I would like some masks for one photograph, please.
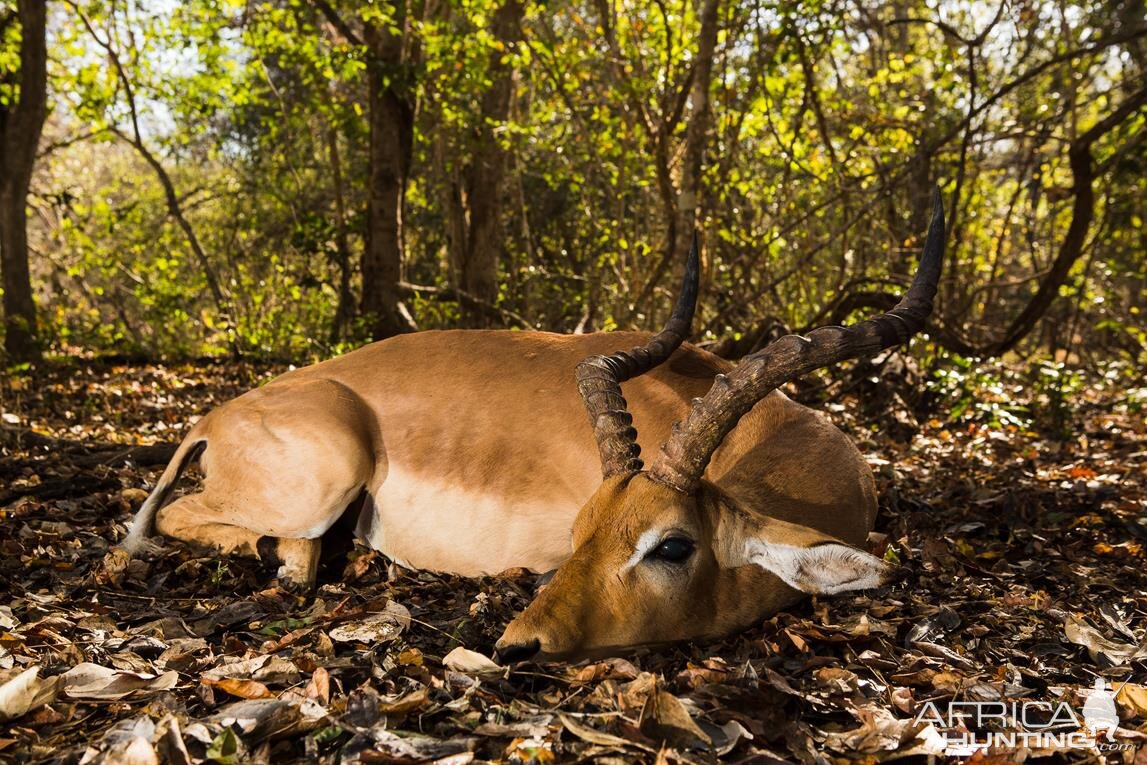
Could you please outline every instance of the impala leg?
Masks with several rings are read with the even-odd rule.
[[[262,535],[244,527],[224,522],[222,515],[203,493],[184,495],[159,511],[156,518],[156,530],[166,536],[215,549],[223,554],[232,554],[251,557],[259,557],[258,542]]]
[[[315,584],[322,546],[321,539],[274,538],[265,536],[259,539],[257,546],[260,559],[280,562],[277,576],[280,580],[309,587]]]
[[[279,564],[278,578],[297,584],[312,586],[315,582],[322,540],[273,537],[223,520],[232,514],[211,501],[206,493],[197,493],[182,497],[159,511],[156,521],[156,530],[167,536],[214,549],[225,555],[231,554],[250,557]]]

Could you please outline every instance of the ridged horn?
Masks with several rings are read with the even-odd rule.
[[[662,331],[643,346],[605,356],[599,355],[590,356],[578,364],[576,371],[578,388],[592,424],[602,464],[603,477],[607,477],[621,473],[640,471],[643,467],[635,429],[622,392],[620,383],[649,371],[666,360],[689,335],[697,297],[699,280],[699,260],[697,235],[695,231],[685,266],[684,282],[670,318]]]
[[[918,269],[912,285],[891,311],[848,327],[828,326],[814,329],[805,336],[789,335],[778,339],[759,351],[746,357],[727,375],[719,375],[705,396],[695,401],[685,419],[677,425],[648,473],[653,479],[684,493],[692,493],[696,488],[715,451],[744,415],[773,389],[812,371],[844,360],[870,355],[905,342],[922,328],[931,311],[941,272],[945,233],[944,212],[939,189],[934,192],[932,218]]]

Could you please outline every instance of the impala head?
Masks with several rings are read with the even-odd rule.
[[[746,508],[702,477],[715,450],[744,414],[768,393],[789,380],[831,363],[873,353],[903,342],[922,327],[931,309],[939,277],[944,234],[943,215],[938,192],[928,236],[915,281],[897,306],[889,312],[850,327],[822,327],[803,336],[785,336],[745,359],[728,375],[719,375],[708,393],[694,403],[648,470],[641,460],[620,383],[664,361],[688,334],[697,282],[696,242],[686,270],[686,284],[667,328],[643,348],[587,359],[578,366],[578,383],[594,429],[603,467],[604,482],[579,512],[572,530],[573,553],[526,610],[509,624],[496,647],[502,660],[575,657],[614,652],[635,646],[724,635],[797,600],[802,593],[834,593],[878,586],[890,575],[889,567],[880,559],[814,529],[772,518],[767,507]]]
[[[497,647],[502,660],[577,657],[611,653],[639,645],[720,636],[752,622],[762,611],[764,597],[776,610],[798,599],[799,592],[828,593],[878,586],[889,572],[882,560],[806,527],[744,513],[717,486],[704,482],[691,494],[683,494],[640,472],[608,477],[581,511],[573,528],[573,554],[524,612],[508,626]]]

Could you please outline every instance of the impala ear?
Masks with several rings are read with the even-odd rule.
[[[791,586],[803,592],[815,594],[833,594],[846,591],[875,588],[883,584],[891,577],[893,568],[877,557],[841,542],[827,541],[808,547],[754,539],[749,541],[746,549],[748,561],[770,571]]]
[[[797,590],[812,594],[828,594],[878,587],[891,579],[895,569],[877,557],[809,527],[772,519],[749,519],[742,516],[731,523],[722,523],[717,536],[723,537],[719,556],[725,566],[756,565],[772,573]]]

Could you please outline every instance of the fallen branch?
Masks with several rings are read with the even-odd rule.
[[[65,499],[86,496],[99,492],[121,489],[120,480],[113,477],[100,477],[89,475],[76,475],[45,480],[38,484],[10,488],[0,492],[0,508],[18,499],[25,497],[34,497],[41,500]]]
[[[73,464],[82,467],[111,466],[129,462],[142,466],[165,465],[174,454],[178,444],[165,442],[143,445],[129,445],[101,442],[80,441],[57,438],[21,428],[0,427],[0,446],[23,449],[38,447],[67,454]]]

